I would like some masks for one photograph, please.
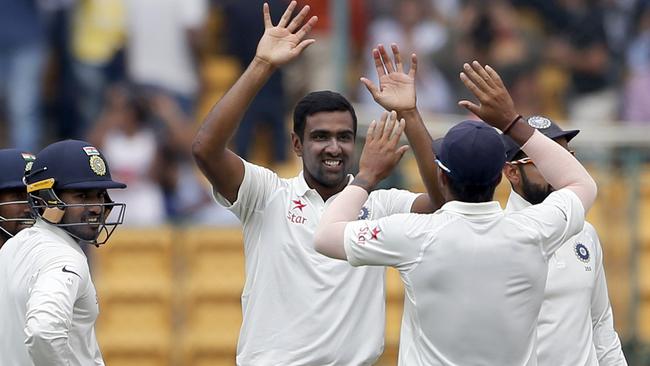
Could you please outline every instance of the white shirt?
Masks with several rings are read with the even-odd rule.
[[[33,227],[23,230],[5,244],[0,251],[0,340],[0,365],[18,365],[22,366],[37,365],[75,365],[83,366],[104,364],[95,336],[94,326],[98,313],[98,303],[94,285],[91,279],[86,257],[77,243],[62,229],[37,220]]]
[[[606,280],[602,260],[602,249],[594,227],[585,221],[584,229],[576,235],[568,239],[549,259],[548,272],[543,301],[539,316],[537,331],[537,361],[539,366],[596,366],[627,365],[618,336],[614,329],[612,311],[608,296]],[[513,190],[506,206],[506,212],[519,211],[531,205]]]
[[[135,82],[164,88],[185,95],[191,95],[196,93],[198,89],[198,74],[188,39],[188,30],[198,28],[205,22],[208,11],[208,4],[206,0],[129,0],[124,2],[127,12],[127,46],[128,68],[131,77]]]
[[[245,173],[236,201],[232,205],[216,192],[217,201],[230,209],[243,222],[246,281],[242,296],[243,321],[238,342],[237,365],[371,365],[382,352],[385,321],[385,269],[376,267],[354,268],[344,261],[329,258],[316,252],[313,245],[314,234],[324,209],[335,197],[325,202],[315,190],[309,188],[302,175],[289,179],[282,179],[268,169],[245,162]],[[409,212],[417,194],[393,189],[372,192],[360,214],[360,219],[377,218],[396,213]]]
[[[350,223],[346,226],[344,243],[348,261],[353,265],[377,265],[392,266],[398,269],[405,286],[405,301],[400,340],[399,365],[509,365],[534,365],[536,322],[542,302],[547,269],[547,259],[566,239],[579,231],[584,224],[584,210],[578,197],[570,190],[560,190],[550,195],[542,204],[530,207],[515,213],[504,213],[498,202],[475,203],[449,202],[435,213],[430,215],[402,214],[371,221]]]

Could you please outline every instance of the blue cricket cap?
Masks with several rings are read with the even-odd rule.
[[[467,120],[459,123],[450,129],[444,137],[433,142],[433,148],[441,168],[455,181],[475,185],[486,185],[494,183],[500,175],[506,159],[505,147],[498,132],[494,128],[483,122]]]
[[[564,130],[551,120],[547,118],[539,116],[531,116],[526,121],[531,127],[535,128],[550,139],[555,139],[565,137],[569,141],[577,135],[581,130]],[[502,135],[503,142],[506,148],[506,160],[511,162],[521,149],[520,145],[515,142],[510,136]]]
[[[26,165],[34,160],[34,155],[22,151],[17,149],[0,149],[0,190],[9,189],[18,189],[25,188],[25,185],[23,181],[23,177],[26,169]]]
[[[26,174],[27,191],[31,192],[43,189],[99,189],[126,188],[125,184],[112,180],[108,164],[101,152],[88,142],[77,140],[64,140],[49,145],[37,154],[31,168]]]

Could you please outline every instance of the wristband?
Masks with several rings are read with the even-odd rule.
[[[508,133],[509,131],[519,119],[523,119],[523,116],[521,115],[517,115],[517,117],[506,126],[502,131],[502,132],[504,135]]]

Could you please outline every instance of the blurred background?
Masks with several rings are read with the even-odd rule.
[[[129,190],[113,193],[113,200],[127,202],[126,220],[107,246],[88,250],[100,299],[99,342],[108,365],[232,365],[241,318],[240,297],[243,286],[242,238],[237,218],[211,201],[210,190],[191,160],[191,141],[204,115],[237,78],[253,56],[263,30],[260,0],[0,0],[0,145],[36,152],[49,143],[64,138],[84,138],[105,152],[115,179],[128,183]],[[468,116],[455,103],[469,95],[457,78],[463,62],[475,59],[493,66],[503,77],[521,115],[546,115],[567,128],[583,129],[571,145],[599,183],[599,199],[589,215],[601,238],[615,323],[630,365],[650,365],[650,0],[300,0],[301,5],[309,4],[319,21],[310,36],[317,40],[299,59],[276,73],[251,105],[231,145],[238,154],[288,177],[300,171],[300,162],[289,149],[290,114],[297,100],[308,91],[327,89],[340,91],[356,103],[362,138],[365,126],[381,112],[357,79],[362,75],[376,80],[370,49],[377,44],[398,43],[403,54],[418,53],[418,104],[434,137],[442,136],[449,127]],[[395,365],[403,298],[399,276],[389,269],[386,349],[378,365]],[[413,157],[408,156],[385,184],[424,192]],[[270,0],[272,15],[277,21],[288,1]],[[510,188],[502,184],[497,193],[503,204]]]

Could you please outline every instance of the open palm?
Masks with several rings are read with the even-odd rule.
[[[303,39],[317,21],[317,17],[313,16],[304,22],[310,10],[309,6],[305,6],[292,20],[291,16],[296,6],[296,2],[292,1],[285,11],[282,17],[276,26],[273,25],[271,20],[269,6],[265,3],[263,8],[264,16],[265,31],[258,45],[256,55],[257,58],[277,67],[283,65],[297,57],[307,46],[315,41],[312,39]]]
[[[404,111],[416,108],[416,99],[415,76],[417,68],[417,58],[414,53],[411,57],[411,66],[409,72],[405,73],[397,45],[392,45],[392,49],[394,57],[394,63],[382,45],[373,50],[373,56],[379,80],[379,87],[376,87],[369,79],[360,78],[372,95],[375,101],[387,110]]]

